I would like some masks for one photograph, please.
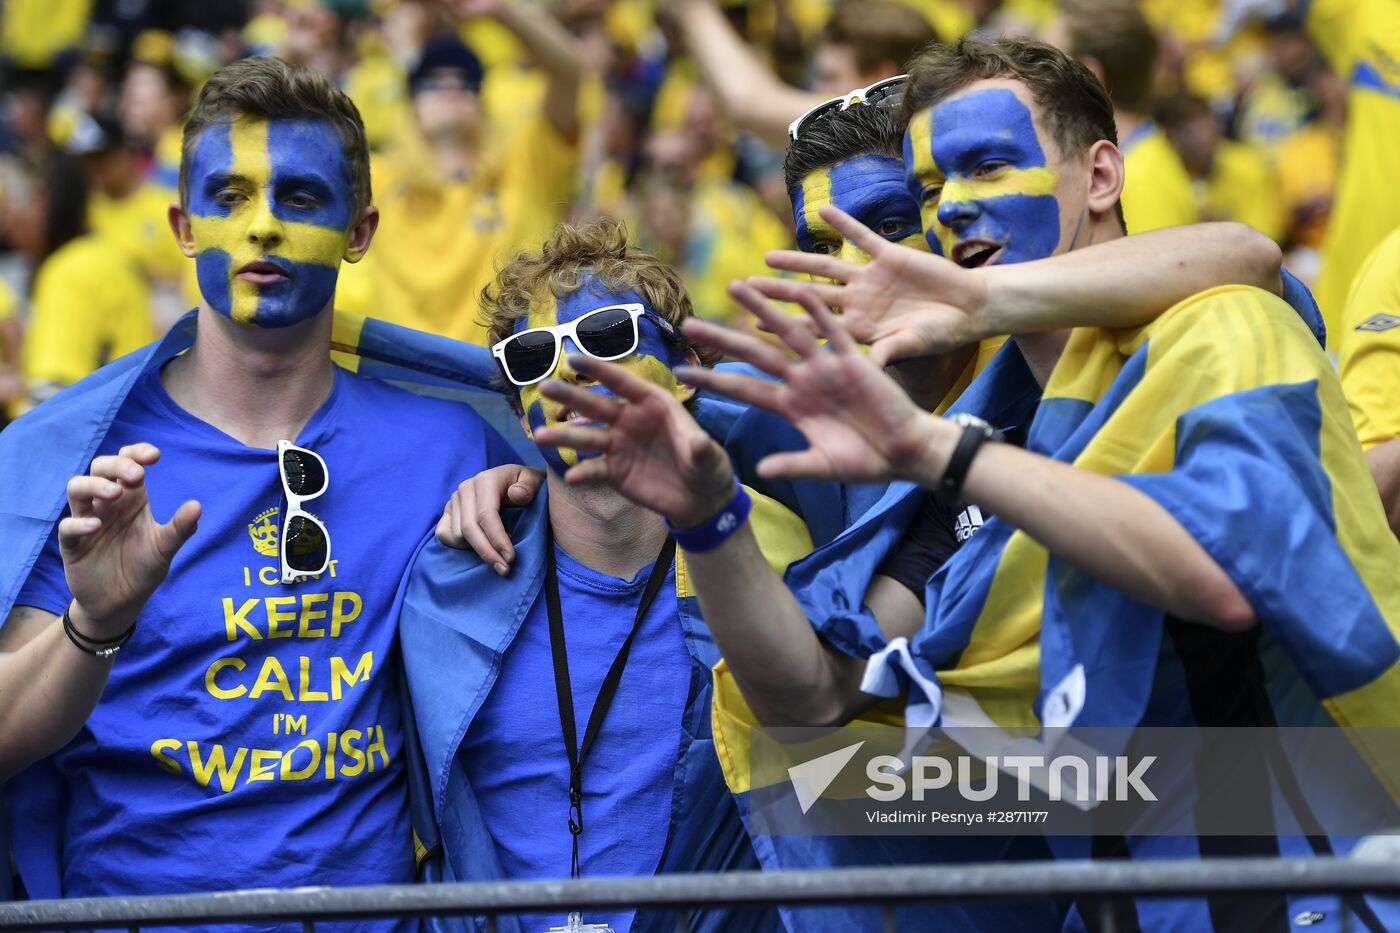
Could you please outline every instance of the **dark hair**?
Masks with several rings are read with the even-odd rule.
[[[453,34],[430,37],[423,45],[417,62],[409,72],[407,78],[410,94],[416,94],[425,79],[435,70],[450,69],[461,73],[468,90],[475,91],[479,90],[484,74],[480,59],[467,45]]]
[[[1138,115],[1146,115],[1150,109],[1154,69],[1158,54],[1159,44],[1155,33],[1135,0],[1062,0],[1060,5],[1069,47],[1066,51],[1077,59],[1092,58],[1101,65],[1104,85],[1118,109]]]
[[[80,165],[76,159],[56,150],[50,150],[41,157],[36,173],[47,200],[43,254],[35,264],[36,268],[46,259],[65,245],[86,232],[87,191]]]
[[[884,63],[900,67],[921,48],[938,38],[928,20],[911,6],[891,0],[839,0],[821,36],[823,42],[851,47],[861,74],[869,74]]]
[[[783,167],[786,186],[790,195],[799,187],[804,179],[815,170],[829,167],[860,155],[879,155],[902,159],[903,145],[903,129],[896,110],[884,107],[856,105],[846,110],[837,112],[813,122],[788,148]]]
[[[274,57],[256,56],[235,62],[215,72],[203,86],[188,116],[183,133],[179,191],[182,204],[188,204],[189,182],[193,149],[204,127],[209,124],[229,124],[241,116],[267,119],[310,118],[328,120],[339,133],[350,168],[355,217],[370,203],[372,197],[368,150],[363,122],[353,102],[324,74]]]
[[[1206,102],[1188,92],[1182,91],[1161,100],[1155,108],[1155,118],[1165,132],[1172,132],[1189,122],[1202,118],[1214,119],[1214,114]]]

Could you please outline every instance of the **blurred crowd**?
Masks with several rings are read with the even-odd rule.
[[[230,0],[7,0],[0,18],[0,402],[4,421],[108,361],[150,341],[199,299],[193,271],[167,227],[167,207],[178,196],[182,116],[201,82],[222,65],[249,54],[273,54],[332,74],[360,108],[373,152],[372,188],[383,217],[372,251],[342,274],[336,307],[479,343],[485,340],[477,309],[479,293],[505,255],[537,244],[555,223],[610,215],[624,219],[638,244],[681,270],[701,316],[724,321],[734,313],[723,289],[729,280],[764,271],[764,251],[791,246],[795,227],[781,168],[788,121],[821,100],[896,74],[920,46],[970,33],[1041,35],[1088,63],[1111,91],[1129,171],[1124,203],[1129,232],[1219,218],[1248,222],[1281,244],[1291,270],[1310,285],[1323,269],[1323,245],[1339,180],[1348,86],[1287,6],[1196,0],[725,0]],[[1318,295],[1329,318],[1338,299],[1323,288]]]

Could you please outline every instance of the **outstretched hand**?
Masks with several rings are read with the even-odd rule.
[[[795,302],[802,290],[808,290],[828,306],[841,308],[844,328],[858,341],[870,345],[870,359],[880,367],[901,359],[925,356],[973,343],[998,332],[986,318],[987,286],[981,275],[936,255],[889,242],[840,209],[824,204],[818,213],[872,258],[864,265],[847,262],[828,255],[785,250],[768,252],[766,262],[772,268],[825,278],[835,283],[803,283],[791,279],[753,278],[750,283],[769,298]]]
[[[769,477],[817,478],[851,482],[872,482],[913,476],[919,462],[930,455],[930,436],[934,419],[918,408],[899,386],[861,352],[854,339],[809,287],[798,285],[791,295],[809,313],[819,335],[828,339],[824,347],[802,319],[781,312],[748,283],[732,282],[728,292],[797,354],[795,358],[759,338],[692,318],[685,321],[682,328],[689,338],[712,345],[782,380],[777,384],[742,374],[687,367],[676,372],[681,381],[775,412],[797,427],[809,441],[808,450],[768,455],[758,465],[759,474]]]
[[[68,584],[83,617],[80,630],[96,639],[119,635],[135,621],[146,601],[165,578],[176,553],[196,530],[201,508],[193,499],[181,505],[169,522],[159,525],[152,516],[144,481],[147,468],[160,458],[157,448],[145,443],[123,447],[117,455],[96,458],[88,475],[71,478],[66,489],[71,515],[59,522],[58,539]]]
[[[597,482],[608,484],[629,499],[664,516],[677,528],[697,527],[722,510],[733,494],[735,478],[727,454],[697,423],[673,393],[614,364],[575,354],[569,357],[570,366],[591,376],[613,393],[613,397],[553,379],[540,386],[543,395],[602,425],[554,427],[533,432],[538,443],[603,454],[572,466],[563,477],[570,484]]]

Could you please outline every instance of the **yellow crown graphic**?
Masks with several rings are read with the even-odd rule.
[[[278,554],[279,536],[279,525],[277,519],[279,512],[279,507],[274,506],[256,516],[254,520],[247,526],[249,535],[257,553],[266,556],[274,556]]]

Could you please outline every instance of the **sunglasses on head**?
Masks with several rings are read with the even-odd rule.
[[[657,325],[668,338],[679,341],[679,334],[670,322],[638,302],[596,308],[567,323],[524,330],[496,343],[491,349],[507,377],[517,387],[529,386],[548,377],[557,366],[564,338],[568,336],[585,355],[602,360],[615,360],[635,352],[639,343],[638,319],[644,316]]]
[[[795,141],[816,122],[838,112],[842,112],[857,104],[872,106],[894,106],[899,103],[908,75],[898,75],[874,83],[866,87],[855,89],[842,96],[825,101],[800,116],[789,125],[788,136],[790,141]]]
[[[279,540],[282,583],[293,583],[302,577],[320,574],[328,568],[330,547],[328,532],[323,522],[301,508],[305,501],[322,495],[328,487],[328,473],[325,462],[317,453],[286,440],[279,440],[277,450],[280,477],[287,506]]]

